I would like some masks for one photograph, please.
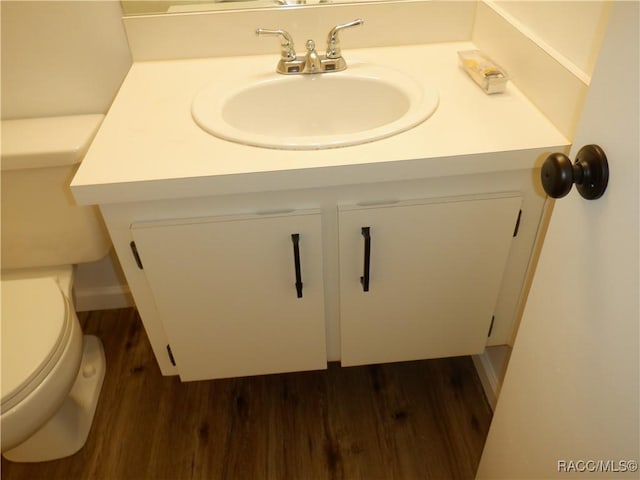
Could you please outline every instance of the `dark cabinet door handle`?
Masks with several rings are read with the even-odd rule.
[[[300,234],[296,233],[291,235],[292,241],[293,242],[294,260],[296,283],[295,283],[297,294],[297,298],[303,298],[302,288],[303,290],[303,284],[301,274],[300,258],[299,241]]]
[[[364,238],[364,257],[363,276],[360,277],[360,281],[363,287],[363,292],[369,292],[370,268],[370,254],[371,244],[370,227],[362,227],[361,233]]]

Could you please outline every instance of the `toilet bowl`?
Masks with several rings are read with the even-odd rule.
[[[83,335],[68,293],[72,277],[71,266],[57,270],[31,271],[28,275],[23,272],[11,275],[2,273],[2,314],[0,321],[2,334],[1,369],[1,441],[3,454],[8,460],[24,462],[46,461],[71,455],[79,450],[85,443],[91,426],[105,372],[105,359],[102,345],[97,338]]]
[[[1,364],[0,445],[3,457],[13,461],[34,462],[51,460],[74,454],[84,445],[90,430],[105,372],[105,358],[102,345],[96,337],[83,336],[73,303],[73,265],[100,260],[108,253],[111,246],[103,224],[95,208],[75,206],[68,185],[103,119],[103,115],[78,115],[74,116],[2,121],[1,168],[0,182],[2,283],[1,322]]]

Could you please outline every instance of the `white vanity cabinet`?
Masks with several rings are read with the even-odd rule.
[[[344,366],[476,354],[489,345],[509,345],[514,335],[546,200],[531,188],[531,171],[520,171],[320,188],[297,189],[102,205],[101,210],[161,371],[164,375],[178,374],[183,381],[320,369],[337,360]],[[364,291],[366,237],[362,228],[369,228],[369,290]],[[294,240],[297,233],[301,289],[298,297]]]
[[[183,381],[327,368],[327,360],[340,360],[344,366],[473,354],[482,352],[487,343],[523,198],[519,193],[478,194],[385,202],[343,203],[348,190],[310,197],[306,201],[324,208],[269,214],[215,215],[131,222],[130,234],[157,312],[167,337],[168,349]],[[291,198],[283,204],[296,204]],[[229,205],[231,210],[245,207]]]
[[[168,339],[172,356],[184,381],[326,368],[321,216],[317,211],[265,215],[222,216],[133,223],[131,230],[137,252]]]
[[[494,195],[441,199],[417,202],[405,202],[383,206],[348,206],[339,208],[341,361],[344,366],[481,353],[486,344],[522,200],[518,195]]]

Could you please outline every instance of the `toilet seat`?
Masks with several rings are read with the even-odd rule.
[[[71,333],[71,324],[68,301],[54,277],[2,280],[2,315],[0,320],[2,336],[1,371],[1,411],[6,412],[27,397],[43,380],[57,364]]]

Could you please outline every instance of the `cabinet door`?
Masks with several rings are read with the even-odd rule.
[[[183,381],[326,368],[321,219],[319,212],[307,212],[302,214],[210,218],[133,224],[132,233],[147,278],[154,295],[180,376]],[[297,234],[300,271],[302,283],[300,296],[297,289],[293,234]]]
[[[520,196],[493,196],[398,204],[380,207],[339,207],[339,216],[341,357],[343,366],[482,353],[485,346],[521,202]],[[365,253],[366,239],[362,228],[368,228],[370,247],[368,291],[364,291]]]

